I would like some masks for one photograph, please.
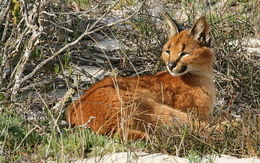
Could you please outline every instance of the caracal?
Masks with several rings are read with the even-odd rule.
[[[209,26],[205,17],[202,17],[198,19],[191,30],[184,30],[180,31],[179,25],[167,15],[165,15],[167,23],[169,26],[169,39],[164,46],[162,50],[162,58],[165,63],[167,71],[163,71],[153,75],[147,75],[132,77],[109,77],[95,84],[91,87],[81,96],[79,100],[72,102],[67,111],[67,120],[73,126],[79,126],[84,125],[88,127],[93,131],[101,134],[112,135],[116,133],[125,139],[140,139],[148,136],[158,125],[163,124],[170,125],[176,123],[187,123],[189,120],[189,113],[192,112],[196,114],[199,121],[207,122],[214,106],[215,98],[215,89],[213,79],[213,72],[214,54],[209,47],[208,42]]]

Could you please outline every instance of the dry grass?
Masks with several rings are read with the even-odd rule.
[[[179,156],[188,156],[192,152],[196,152],[199,156],[203,156],[213,154],[225,154],[237,157],[245,157],[260,156],[260,147],[259,140],[260,136],[259,129],[259,117],[256,116],[251,113],[244,114],[240,120],[235,119],[231,119],[216,125],[214,125],[208,128],[204,126],[193,125],[187,126],[163,126],[155,133],[154,138],[149,142],[151,143],[150,150],[153,152],[162,152]]]

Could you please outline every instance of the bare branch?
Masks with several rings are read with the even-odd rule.
[[[4,6],[8,6],[3,10],[1,10],[0,15],[0,23],[1,25],[3,20],[7,14],[10,8],[11,2],[11,1],[6,0],[4,3]]]
[[[5,9],[1,11],[0,16],[0,24],[2,24],[2,22],[4,19],[6,17],[4,29],[1,40],[1,42],[4,42],[5,41],[8,28],[9,24],[9,20],[10,14],[9,15],[10,6],[11,2],[9,1],[10,2],[6,1],[9,3],[4,4],[8,6],[5,8]]]
[[[73,97],[72,96],[75,92],[75,90],[71,88],[65,93],[65,94],[62,99],[61,99],[56,103],[54,107],[51,108],[51,110],[53,110],[57,112],[60,112],[62,108],[63,108],[65,104],[69,99],[69,98]]]
[[[37,43],[38,38],[41,34],[42,33],[40,28],[38,27],[40,26],[32,25],[35,23],[30,21],[33,21],[31,20],[29,21],[28,17],[29,17],[26,3],[22,0],[21,0],[23,4],[24,12],[25,10],[24,15],[26,22],[27,27],[32,30],[32,34],[25,49],[25,51],[19,63],[16,67],[15,70],[16,70],[15,75],[15,81],[11,91],[12,92],[11,97],[12,102],[15,98],[20,87],[22,83],[22,78],[23,72],[31,54],[34,48],[33,48]],[[38,11],[32,12],[30,16],[34,15]]]

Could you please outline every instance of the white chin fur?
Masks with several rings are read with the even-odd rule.
[[[185,74],[190,71],[190,67],[188,65],[187,68],[184,72],[180,73],[176,72],[174,68],[172,71],[171,71],[167,65],[166,67],[167,69],[170,74],[170,75],[175,76],[180,76]]]
[[[186,71],[182,73],[175,73],[171,72],[169,73],[173,76],[181,76],[187,73]]]

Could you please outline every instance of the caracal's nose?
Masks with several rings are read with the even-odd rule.
[[[168,65],[167,65],[170,70],[174,69],[176,66],[177,65],[176,62],[169,62]]]

